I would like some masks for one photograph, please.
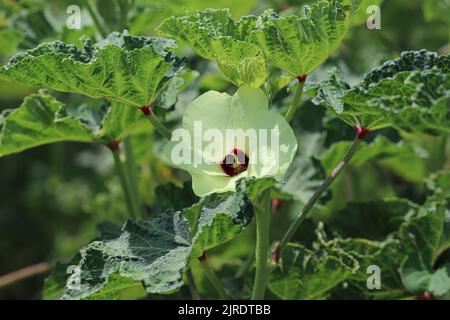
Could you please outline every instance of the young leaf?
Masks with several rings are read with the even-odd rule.
[[[263,84],[267,77],[266,63],[260,48],[251,41],[250,36],[258,20],[256,16],[245,16],[237,21],[233,20],[229,9],[222,9],[218,10],[210,9],[180,17],[172,17],[166,20],[158,27],[158,31],[166,35],[172,36],[185,42],[191,46],[196,53],[206,59],[213,60],[217,62],[222,72],[237,86],[248,85],[255,88],[259,88]]]
[[[439,56],[435,53],[424,50],[420,51],[403,52],[400,58],[387,62],[382,66],[371,71],[362,82],[352,88],[342,80],[336,72],[332,73],[329,79],[313,87],[316,95],[315,103],[324,105],[341,119],[352,126],[359,125],[368,129],[375,130],[390,126],[410,132],[424,132],[434,134],[450,133],[449,109],[450,97],[450,56]]]
[[[346,33],[351,23],[352,17],[358,6],[360,0],[322,0],[315,3],[310,7],[305,7],[304,17],[293,16],[280,17],[271,10],[265,12],[261,18],[262,23],[258,25],[254,35],[259,45],[263,50],[266,57],[276,66],[294,76],[303,76],[308,75],[318,67],[338,48]]]
[[[114,32],[104,40],[93,45],[89,39],[84,39],[84,49],[80,50],[76,47],[59,41],[44,43],[36,48],[17,55],[10,60],[8,64],[0,68],[0,78],[35,87],[43,87],[59,91],[77,93],[98,99],[107,99],[129,105],[138,106],[146,106],[153,102],[165,83],[170,78],[183,67],[183,61],[175,57],[170,51],[176,47],[175,42],[167,39],[130,36],[126,33],[118,33]]]
[[[143,120],[139,109],[127,108],[115,103],[110,106],[104,103],[100,103],[94,107],[84,104],[71,108],[64,105],[49,94],[28,96],[18,109],[4,111],[0,116],[0,157],[14,153],[18,153],[31,148],[47,144],[66,141],[68,142],[107,143],[120,140],[140,128],[139,122]]]
[[[62,299],[84,299],[96,297],[102,289],[108,287],[109,291],[120,290],[121,286],[115,282],[119,281],[122,285],[126,279],[127,285],[132,285],[132,282],[142,282],[147,292],[159,294],[167,294],[176,290],[183,284],[182,276],[188,264],[190,254],[192,250],[187,220],[178,212],[167,210],[167,211],[149,220],[127,221],[123,227],[121,235],[117,239],[92,241],[81,253],[81,259],[78,267],[68,279],[67,289]]]

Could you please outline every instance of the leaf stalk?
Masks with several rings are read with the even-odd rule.
[[[298,78],[297,76],[298,84],[297,89],[294,98],[285,115],[285,119],[289,122],[291,121],[299,105],[304,89],[305,82],[306,80],[306,76],[299,76]]]
[[[134,154],[132,141],[130,136],[123,140],[123,145],[125,156],[125,164],[126,174],[128,177],[130,189],[131,197],[132,195],[133,206],[138,209],[138,212],[141,213],[142,205],[139,192],[139,181],[137,175],[137,170],[135,156]]]
[[[172,135],[171,131],[161,123],[152,110],[152,106],[150,104],[149,106],[145,106],[140,108],[146,117],[158,132],[164,137],[168,140],[170,140]]]
[[[342,160],[337,165],[326,179],[322,183],[305,205],[296,219],[291,225],[285,234],[275,250],[272,254],[273,260],[277,263],[279,262],[280,258],[288,243],[292,238],[302,223],[307,217],[311,210],[318,201],[322,195],[334,181],[350,161],[354,154],[360,142],[368,132],[368,129],[357,127],[359,128],[355,128],[357,132],[352,144]]]
[[[256,247],[255,251],[256,267],[254,285],[251,300],[260,300],[264,299],[267,284],[268,274],[268,267],[270,247],[270,193],[271,195],[270,189],[266,189],[254,202],[254,211],[256,219]]]
[[[198,257],[205,275],[208,279],[219,295],[220,300],[228,300],[230,299],[221,281],[215,273],[210,264],[207,257],[206,253],[205,251],[201,257]]]
[[[87,0],[86,3],[87,9],[97,29],[103,38],[105,38],[108,36],[108,32],[105,28],[97,11],[96,8],[95,4],[93,0]]]
[[[132,191],[131,190],[129,181],[126,172],[125,167],[120,157],[120,150],[118,141],[110,144],[108,146],[112,152],[114,160],[115,167],[120,180],[120,181],[124,195],[124,197],[129,214],[132,219],[136,219],[138,214],[139,210],[135,205],[133,201]]]
[[[201,300],[200,294],[199,294],[197,286],[195,280],[193,276],[192,270],[190,267],[187,271],[187,275],[189,286],[189,287],[191,294],[193,300]]]

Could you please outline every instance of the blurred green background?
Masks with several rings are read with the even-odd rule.
[[[127,218],[120,187],[114,172],[112,157],[105,147],[90,144],[60,143],[41,147],[0,159],[0,275],[44,261],[70,258],[97,235],[96,226],[102,220],[122,222]],[[367,71],[388,59],[398,57],[403,50],[426,49],[448,54],[449,49],[450,13],[429,6],[434,1],[418,0],[372,0],[365,3],[381,4],[381,30],[367,30],[364,18],[350,30],[348,37],[337,53],[321,68],[311,75],[312,80],[319,79],[332,67],[338,67],[351,82],[358,81]],[[384,135],[394,143],[404,139],[409,151],[385,153],[359,166],[352,166],[338,180],[334,186],[326,209],[315,211],[314,219],[329,220],[351,200],[369,201],[395,195],[420,203],[424,199],[423,181],[431,173],[443,168],[450,168],[450,140],[446,137],[414,136],[401,136],[393,130],[383,130],[377,135]],[[16,53],[33,47],[42,42],[58,39],[78,45],[80,35],[98,37],[84,1],[0,0],[0,61],[3,65]],[[269,7],[284,13],[300,12],[302,5],[314,1],[252,0],[135,0],[135,10],[130,11],[127,23],[130,34],[153,35],[153,29],[166,17],[206,8],[230,8],[235,18],[248,14],[258,14]],[[141,192],[150,215],[155,204],[154,188],[164,182],[171,181],[180,184],[187,176],[168,167],[158,156],[159,139],[149,130],[133,137],[139,170]],[[317,149],[315,139],[319,133],[323,141],[318,152],[323,153],[335,142],[353,137],[352,129],[337,120],[328,118],[323,109],[306,102],[294,120],[295,132],[301,135],[300,150]],[[234,89],[219,72],[214,64],[196,57],[188,48],[180,47],[178,54],[189,57],[189,66],[200,74],[180,96],[174,112],[169,119],[175,126],[185,105],[201,93],[209,89],[230,91]],[[40,299],[45,273],[1,288],[0,299]],[[20,105],[24,97],[37,90],[0,81],[0,112]],[[212,255],[212,260],[217,267],[247,254],[251,247],[251,231],[219,250],[222,254],[220,259]],[[115,31],[120,15],[119,1],[97,0],[97,8],[109,31]],[[82,11],[82,30],[69,30],[65,25],[68,5],[78,5]],[[90,103],[89,99],[69,94],[54,94],[67,104]],[[301,205],[299,201],[283,205],[276,214],[289,216],[296,213]],[[282,108],[292,98],[285,89],[274,100],[274,105]],[[272,231],[278,235],[285,226],[281,223]],[[370,136],[370,140],[377,139],[375,134]]]

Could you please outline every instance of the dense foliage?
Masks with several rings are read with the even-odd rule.
[[[449,299],[450,291],[450,0],[370,0],[245,0],[113,0],[107,7],[98,0],[60,1],[0,0],[0,275],[43,261],[51,261],[41,274],[20,282],[8,282],[0,276],[0,298],[87,299],[261,299]],[[266,166],[252,167],[224,178],[208,166],[176,166],[168,160],[175,128],[192,129],[198,119],[212,127],[278,128],[284,146],[279,172],[274,173]],[[381,6],[381,29],[368,29],[369,5]],[[71,14],[65,10],[75,3],[80,9],[80,29],[72,29],[65,23]],[[371,288],[369,279],[374,266],[381,272],[380,287]]]

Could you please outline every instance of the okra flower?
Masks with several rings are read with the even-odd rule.
[[[238,89],[234,96],[214,91],[207,92],[197,98],[187,107],[183,120],[183,128],[174,131],[171,141],[164,147],[164,154],[171,162],[190,173],[192,177],[194,192],[199,196],[220,192],[234,191],[236,181],[244,177],[264,177],[269,176],[280,178],[285,174],[297,150],[297,142],[292,129],[284,118],[276,112],[269,110],[267,98],[261,90],[244,86]]]

